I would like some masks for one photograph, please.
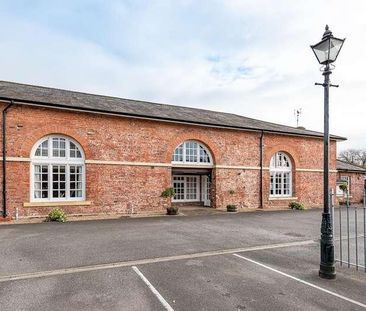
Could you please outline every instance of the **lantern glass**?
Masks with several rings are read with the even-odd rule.
[[[339,39],[331,36],[324,39],[320,42],[312,47],[313,50],[320,64],[328,64],[333,62],[336,60],[344,42],[344,39]]]
[[[334,62],[336,60],[339,53],[342,47],[344,40],[332,37],[331,39],[330,37],[330,43],[329,58],[331,62]]]

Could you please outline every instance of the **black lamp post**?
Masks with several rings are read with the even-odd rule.
[[[326,66],[322,68],[324,79],[324,83],[316,83],[316,85],[320,85],[324,87],[324,174],[324,181],[323,185],[324,189],[324,208],[322,216],[321,231],[321,258],[319,274],[320,278],[333,279],[336,277],[334,256],[334,247],[332,222],[330,212],[329,178],[329,146],[330,142],[329,127],[329,87],[339,87],[336,85],[332,85],[329,78],[332,69],[330,65],[332,63],[336,60],[341,49],[345,39],[340,39],[333,37],[332,33],[329,29],[328,25],[326,25],[322,40],[311,47],[318,61],[322,65]]]

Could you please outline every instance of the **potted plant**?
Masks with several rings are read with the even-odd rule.
[[[165,198],[170,200],[170,204],[171,203],[171,199],[175,196],[175,192],[173,188],[169,187],[171,188],[167,188],[161,193],[161,197]],[[178,215],[179,211],[179,208],[175,206],[170,206],[168,207],[167,208],[167,215]]]
[[[233,204],[228,204],[227,207],[227,212],[237,212],[237,206]],[[229,193],[231,196],[234,195],[235,191],[234,190],[230,190]]]
[[[348,189],[348,187],[347,183],[341,183],[339,186],[340,190],[342,190],[345,195]]]
[[[237,206],[232,204],[228,204],[227,207],[227,212],[237,212]]]
[[[348,197],[348,184],[344,182],[339,185],[340,190],[343,192],[343,197],[342,201],[339,202],[340,205],[347,205],[348,203],[349,198]]]

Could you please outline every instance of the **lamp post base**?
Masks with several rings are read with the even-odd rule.
[[[336,277],[335,267],[334,252],[333,234],[331,216],[329,212],[323,212],[322,217],[321,233],[320,248],[321,258],[319,274],[320,277],[326,279],[335,279]]]
[[[321,263],[319,273],[319,277],[325,279],[336,279],[336,275],[335,268],[336,267],[332,266],[323,265]]]

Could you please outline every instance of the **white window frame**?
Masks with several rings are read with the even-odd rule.
[[[197,141],[193,140],[186,140],[175,148],[172,158],[172,163],[175,164],[183,164],[195,166],[212,166],[213,164],[213,159],[211,154],[209,150],[204,145]],[[195,156],[197,157],[197,162],[187,161],[187,156],[186,152],[188,143],[196,143],[197,147]],[[174,158],[175,153],[176,155],[176,150],[182,147],[182,153],[183,151],[182,157],[183,161],[175,161]],[[200,162],[200,152],[201,148],[206,152],[209,160],[209,162]]]
[[[77,201],[85,201],[86,198],[85,157],[82,147],[74,140],[66,136],[60,135],[49,135],[39,140],[33,147],[31,153],[30,178],[30,202],[54,202]],[[34,186],[35,180],[35,165],[48,165],[48,198],[35,198],[35,190]],[[60,165],[65,166],[65,180],[66,184],[65,189],[65,197],[59,198],[52,198],[53,189],[52,169],[53,165]],[[70,166],[81,166],[82,168],[81,180],[82,184],[82,197],[70,197]],[[63,157],[53,157],[52,152],[52,138],[64,138],[66,142],[65,152],[67,156]],[[46,140],[48,140],[48,156],[35,156],[35,153],[40,144]],[[81,158],[70,158],[70,142],[74,143],[81,153]]]
[[[281,174],[281,193],[279,194],[273,193],[272,195],[270,192],[270,197],[279,198],[283,197],[284,198],[288,197],[292,197],[293,193],[292,174],[292,163],[290,158],[286,153],[282,152],[276,152],[272,157],[270,163],[270,187],[269,191],[271,192],[272,182],[271,184],[272,174],[273,176],[273,186],[275,186],[276,182],[276,174]],[[275,163],[280,155],[286,159],[289,166],[275,166]],[[289,175],[289,194],[284,194],[284,177],[285,173]],[[274,187],[274,191],[275,193],[275,189]]]
[[[179,177],[184,178],[184,180],[179,182],[182,182],[184,185],[184,191],[183,193],[184,199],[179,199],[179,200],[172,198],[172,202],[200,202],[201,200],[201,180],[200,175],[174,175],[172,181],[172,186],[174,189],[174,177]],[[187,178],[190,178],[188,177],[192,177],[196,178],[197,186],[197,194],[196,199],[187,199]]]

